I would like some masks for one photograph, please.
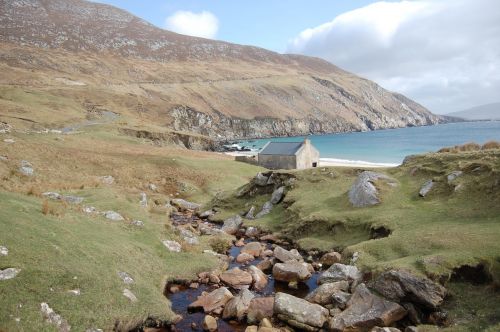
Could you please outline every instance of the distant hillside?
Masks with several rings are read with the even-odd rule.
[[[447,116],[457,117],[469,120],[500,120],[500,102],[495,102],[497,103],[486,104],[478,106],[464,110],[447,114]]]
[[[0,0],[0,120],[16,126],[58,127],[81,121],[96,109],[112,111],[121,115],[122,122],[132,126],[149,127],[153,126],[220,139],[243,137],[283,136],[369,130],[438,124],[447,120],[431,113],[419,104],[399,94],[385,90],[373,82],[347,72],[321,59],[296,55],[284,55],[259,48],[181,35],[158,28],[131,14],[115,7],[79,0]]]

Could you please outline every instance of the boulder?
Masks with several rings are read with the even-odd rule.
[[[252,278],[251,274],[236,267],[232,269],[224,272],[220,276],[221,281],[227,285],[231,287],[236,289],[240,289],[249,287],[252,283]]]
[[[245,264],[254,260],[255,258],[254,256],[247,253],[240,253],[236,258],[236,262],[241,264]]]
[[[401,319],[406,315],[406,311],[403,307],[396,303],[388,301],[371,293],[364,284],[360,284],[356,288],[353,294],[347,304],[347,309],[334,317],[330,320],[329,325],[331,331],[367,331],[376,326],[388,326]]]
[[[214,332],[218,331],[218,326],[217,321],[213,316],[207,315],[204,318],[202,326],[204,331]]]
[[[233,235],[237,233],[243,222],[243,221],[240,215],[236,215],[234,216],[229,218],[225,220],[221,229],[228,234]]]
[[[256,214],[255,219],[258,219],[270,213],[273,207],[273,204],[269,201],[265,203],[264,204],[261,211]]]
[[[25,160],[22,160],[21,163],[19,170],[21,173],[27,176],[33,176],[34,174],[34,170],[32,164]]]
[[[340,253],[336,252],[331,252],[324,254],[320,259],[320,263],[324,265],[325,266],[330,266],[336,263],[340,263],[342,258]]]
[[[262,291],[266,287],[268,283],[268,279],[266,275],[260,269],[253,265],[248,268],[248,272],[251,274],[252,278],[252,287],[257,291]]]
[[[318,304],[313,304],[307,301],[285,293],[278,292],[275,297],[274,306],[274,310],[278,317],[280,319],[286,322],[290,325],[306,331],[315,331],[323,327],[329,316],[329,311]]]
[[[123,291],[123,295],[132,302],[137,302],[138,300],[136,296],[128,289],[124,289]]]
[[[251,238],[256,238],[259,234],[260,233],[258,229],[255,227],[248,227],[245,233],[245,236]]]
[[[274,191],[273,191],[270,202],[274,205],[275,205],[281,202],[284,196],[284,192],[285,188],[286,187],[282,186],[280,187]]]
[[[222,316],[223,319],[228,319],[235,318],[241,321],[245,316],[250,305],[250,301],[254,298],[254,294],[247,289],[243,289],[241,292],[230,300],[228,302],[225,306]]]
[[[329,269],[322,273],[318,279],[318,284],[329,283],[339,281],[346,281],[350,282],[357,281],[361,280],[362,275],[356,266],[350,265],[346,265],[338,263],[334,263]]]
[[[268,177],[259,172],[255,177],[254,180],[255,185],[260,186],[262,187],[267,185],[268,183]]]
[[[262,251],[262,246],[260,242],[249,242],[242,248],[241,253],[246,253],[251,255],[255,257],[259,257]]]
[[[114,211],[107,211],[105,212],[104,213],[104,217],[110,220],[115,221],[120,221],[124,220],[123,216],[122,216],[118,213]]]
[[[46,303],[41,303],[41,312],[44,319],[49,323],[55,326],[59,332],[69,332],[71,329],[71,327],[65,319],[64,319],[58,314]]]
[[[251,220],[255,219],[255,210],[256,210],[255,206],[251,206],[251,207],[245,215],[244,218],[247,219]]]
[[[273,317],[274,313],[274,297],[261,297],[259,298],[253,298],[250,302],[247,312],[247,322],[250,324],[254,324],[259,322],[265,318],[269,318]]]
[[[388,299],[398,302],[404,301],[411,302],[426,308],[435,309],[441,305],[446,294],[446,289],[442,286],[425,277],[417,276],[407,271],[401,270],[391,270],[381,274],[370,286],[375,290]]]
[[[0,281],[5,280],[13,279],[14,278],[18,275],[21,270],[16,268],[7,268],[3,270],[0,270]]]
[[[180,243],[179,243],[175,241],[167,240],[163,240],[162,242],[163,244],[169,251],[174,252],[181,252],[182,247],[181,247]]]
[[[339,282],[327,283],[321,285],[306,296],[304,299],[312,303],[323,305],[332,304],[332,298],[337,292],[342,291],[347,292],[349,288],[349,284],[348,281],[337,281]]]
[[[273,252],[274,257],[280,261],[283,262],[291,261],[292,260],[301,262],[303,259],[301,255],[295,250],[293,251],[289,251],[279,246],[276,246]]]
[[[132,226],[140,227],[144,227],[144,222],[140,220],[133,220],[131,223]]]
[[[201,206],[202,205],[198,204],[184,200],[185,199],[172,199],[171,202],[171,204],[177,208],[178,210],[183,211],[189,210],[194,211],[198,210]]]
[[[279,281],[289,282],[296,281],[294,282],[304,281],[310,278],[311,274],[306,263],[294,261],[289,261],[285,263],[278,263],[273,266],[272,274],[275,279]]]
[[[189,304],[188,308],[195,309],[202,308],[206,314],[222,308],[230,301],[233,297],[232,293],[225,287],[221,287],[209,293],[204,292],[199,296],[195,302]]]
[[[352,186],[348,194],[349,200],[354,207],[365,207],[375,205],[380,203],[380,200],[378,196],[378,191],[375,186],[375,182],[379,180],[385,180],[391,183],[395,183],[394,180],[383,174],[370,171],[363,171],[358,177],[355,182]]]
[[[423,185],[419,192],[419,196],[422,197],[424,197],[430,192],[434,185],[434,181],[433,180],[429,180]]]

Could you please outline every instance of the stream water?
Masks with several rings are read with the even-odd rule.
[[[179,291],[175,293],[167,292],[166,296],[171,302],[171,307],[173,311],[183,317],[181,321],[175,325],[175,330],[179,331],[202,330],[202,325],[205,314],[203,311],[192,311],[188,310],[188,306],[198,298],[204,291],[210,292],[218,288],[216,285],[204,285],[200,284],[198,288],[191,288],[185,285],[179,285]],[[303,298],[314,289],[318,287],[317,282],[320,272],[316,271],[306,282],[299,283],[297,289],[289,288],[286,282],[275,281],[271,273],[266,273],[268,280],[267,286],[261,291],[252,290],[256,297],[261,297],[272,296],[277,292],[284,292],[298,297]],[[219,225],[205,222],[190,214],[173,214],[172,221],[175,226],[190,224],[194,226],[201,223],[204,223],[214,228],[220,228]],[[235,320],[225,321],[222,318],[218,320],[218,331],[222,331],[226,332],[233,331],[244,331],[247,326],[246,321],[239,322]],[[239,263],[233,259],[229,265],[229,269],[236,267],[245,270],[251,265],[256,265],[262,261],[262,258],[258,258],[246,264]],[[226,254],[236,259],[243,247],[238,247],[233,245]],[[266,248],[271,249],[273,243],[260,241],[253,239],[245,239],[245,243],[257,241],[262,243]],[[235,296],[239,292],[228,287]]]

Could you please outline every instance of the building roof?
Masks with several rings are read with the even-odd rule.
[[[265,155],[295,155],[295,154],[300,148],[303,144],[305,142],[269,142],[268,144],[264,146],[262,150],[258,153],[260,154]]]

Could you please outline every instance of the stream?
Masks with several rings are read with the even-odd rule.
[[[188,310],[189,304],[195,301],[204,291],[210,292],[220,287],[216,285],[210,285],[200,284],[198,288],[191,288],[186,285],[176,284],[171,284],[179,287],[179,291],[174,293],[167,291],[166,296],[170,300],[172,310],[177,314],[181,315],[183,319],[175,325],[175,331],[203,330],[202,326],[205,315],[204,310],[196,311]],[[268,284],[263,290],[257,291],[250,288],[256,298],[261,297],[272,296],[277,292],[284,292],[298,297],[303,298],[314,289],[318,287],[317,280],[321,271],[315,271],[307,281],[298,284],[297,289],[288,288],[288,283],[274,280],[271,272],[265,273],[268,278]],[[203,223],[215,229],[220,229],[220,225],[204,221],[191,214],[187,214],[175,213],[171,218],[174,226],[181,226],[189,224],[196,228]],[[233,244],[226,254],[234,258],[230,263],[228,270],[238,266],[241,270],[245,270],[251,265],[256,265],[265,259],[259,257],[250,262],[245,264],[236,262],[235,258],[239,255],[243,247],[239,247]],[[246,320],[239,322],[235,320],[226,321],[219,317],[218,322],[218,331],[222,331],[226,332],[233,331],[244,331],[247,326]],[[245,238],[245,244],[251,242],[259,242],[264,245],[266,249],[273,249],[273,244],[269,242]],[[236,295],[238,291],[227,286],[232,293]]]

